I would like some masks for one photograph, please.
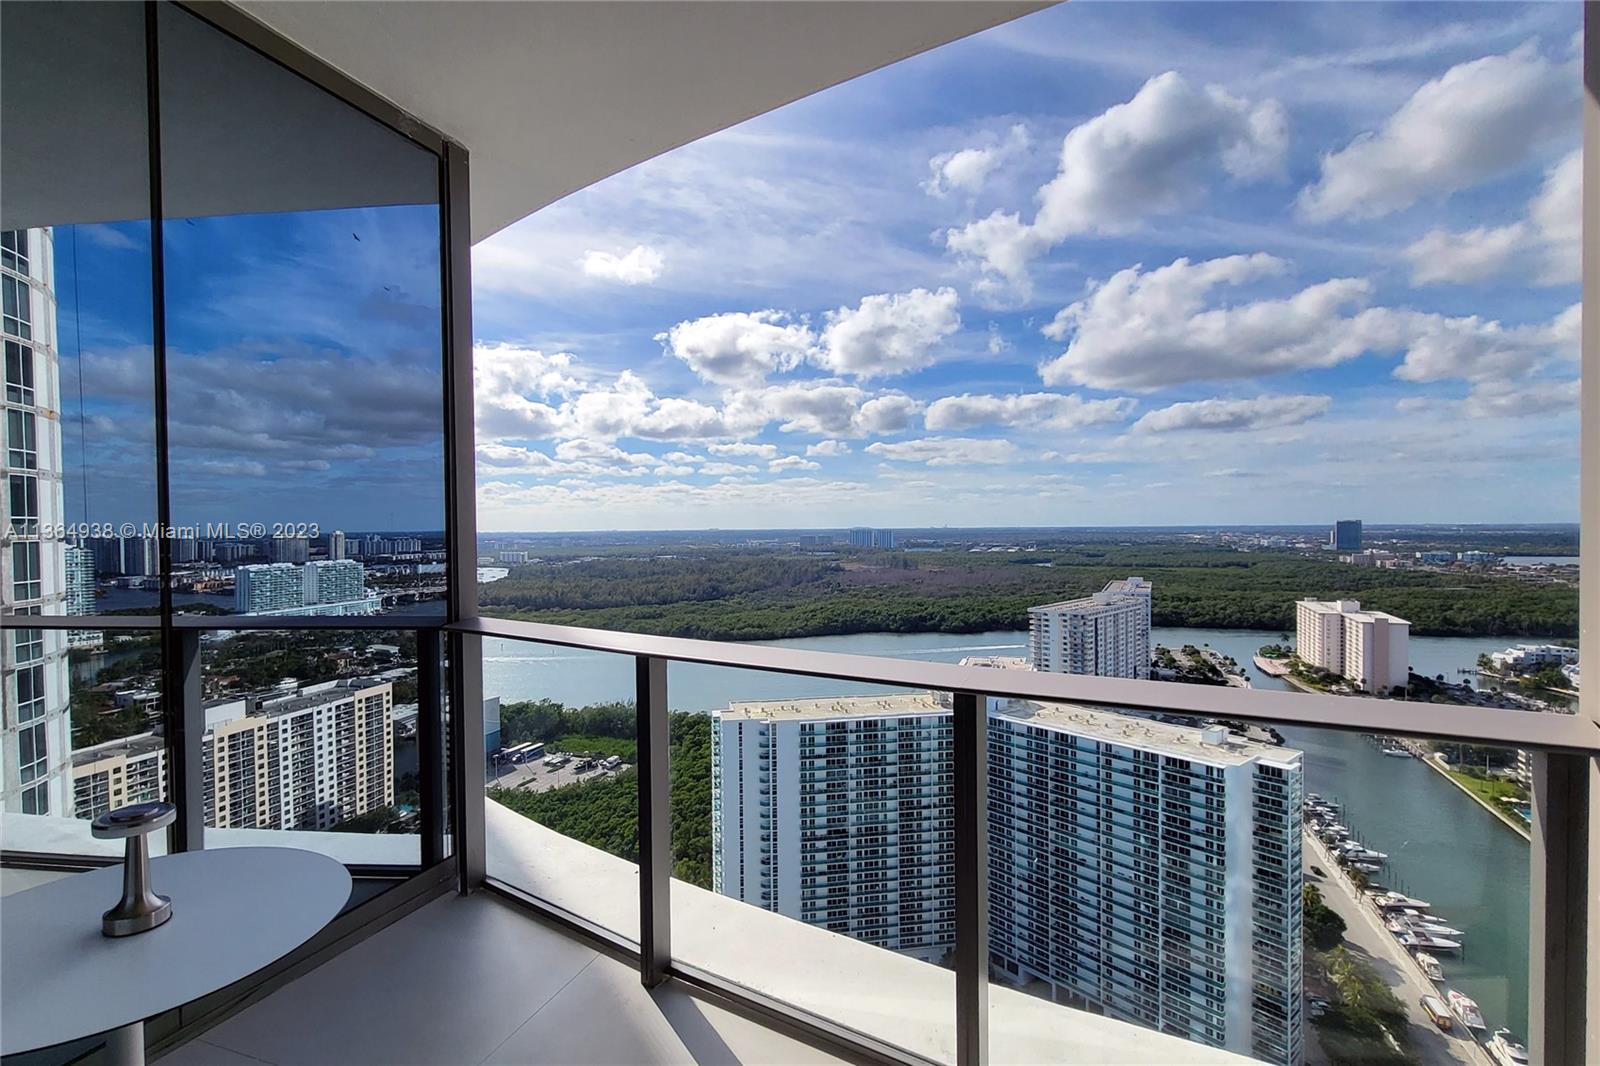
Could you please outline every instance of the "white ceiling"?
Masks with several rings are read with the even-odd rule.
[[[1045,7],[1047,3],[806,0],[615,2],[488,2],[484,0],[422,0],[415,2],[236,0],[238,6],[324,61],[471,150],[473,242],[588,184],[687,142],[905,57]]]

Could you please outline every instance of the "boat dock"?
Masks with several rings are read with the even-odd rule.
[[[1306,882],[1320,888],[1325,903],[1346,921],[1345,944],[1356,954],[1364,956],[1405,1006],[1411,1028],[1410,1045],[1419,1062],[1427,1066],[1462,1064],[1469,1066],[1496,1066],[1486,1050],[1459,1025],[1450,1032],[1439,1031],[1420,1004],[1424,994],[1444,998],[1444,992],[1426,975],[1408,950],[1385,928],[1378,909],[1365,903],[1360,892],[1342,871],[1331,852],[1308,827],[1303,831]],[[1314,1025],[1307,1030],[1314,1036]]]

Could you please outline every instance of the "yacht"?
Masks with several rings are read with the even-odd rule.
[[[1400,758],[1412,758],[1411,752],[1402,747],[1396,746],[1386,746],[1381,749],[1382,754],[1386,756]]]
[[[1421,949],[1431,952],[1458,952],[1463,945],[1458,941],[1417,931],[1407,931],[1399,935],[1400,943],[1409,949]]]
[[[1399,892],[1391,890],[1386,892],[1378,893],[1371,896],[1374,905],[1383,910],[1403,910],[1407,908],[1413,908],[1419,911],[1427,911],[1432,906],[1428,902],[1413,898]]]
[[[1436,920],[1413,920],[1401,919],[1411,930],[1437,937],[1446,937],[1459,939],[1465,937],[1465,932]]]
[[[1436,958],[1424,951],[1413,951],[1413,957],[1428,978],[1433,981],[1442,981],[1444,977],[1442,966]]]
[[[1446,998],[1451,1012],[1471,1030],[1482,1031],[1486,1027],[1482,1014],[1474,1000],[1458,991],[1452,989],[1447,991]]]
[[[1526,1047],[1515,1039],[1510,1029],[1498,1028],[1486,1045],[1490,1055],[1501,1066],[1528,1066],[1529,1059]]]

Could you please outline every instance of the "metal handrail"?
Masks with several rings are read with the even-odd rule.
[[[1587,717],[1347,696],[1198,685],[1011,670],[594,629],[517,620],[478,617],[444,625],[446,631],[672,661],[937,691],[978,693],[994,697],[1090,704],[1126,709],[1343,730],[1489,743],[1543,751],[1600,753],[1600,727]]]

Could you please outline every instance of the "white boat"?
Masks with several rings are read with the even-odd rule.
[[[1490,1056],[1503,1066],[1528,1066],[1529,1059],[1526,1047],[1515,1039],[1509,1029],[1501,1028],[1496,1030],[1487,1045]]]
[[[1381,750],[1383,755],[1391,757],[1402,758],[1412,758],[1412,753],[1402,747],[1383,747]]]
[[[1409,949],[1421,949],[1431,952],[1455,952],[1460,950],[1462,945],[1459,941],[1414,931],[1409,931],[1399,935],[1400,943]]]
[[[1463,931],[1442,923],[1425,921],[1404,921],[1410,930],[1437,937],[1462,938],[1467,934]]]
[[[1402,910],[1406,908],[1413,908],[1419,911],[1428,911],[1432,905],[1425,901],[1409,897],[1397,891],[1390,890],[1386,892],[1375,894],[1372,898],[1375,905],[1382,909],[1389,910]]]
[[[1444,977],[1442,966],[1436,958],[1425,951],[1413,951],[1413,956],[1419,966],[1430,980],[1437,981],[1442,981]]]
[[[1476,1002],[1457,990],[1447,990],[1446,997],[1451,1012],[1470,1029],[1476,1031],[1483,1031],[1486,1027],[1483,1016]]]

